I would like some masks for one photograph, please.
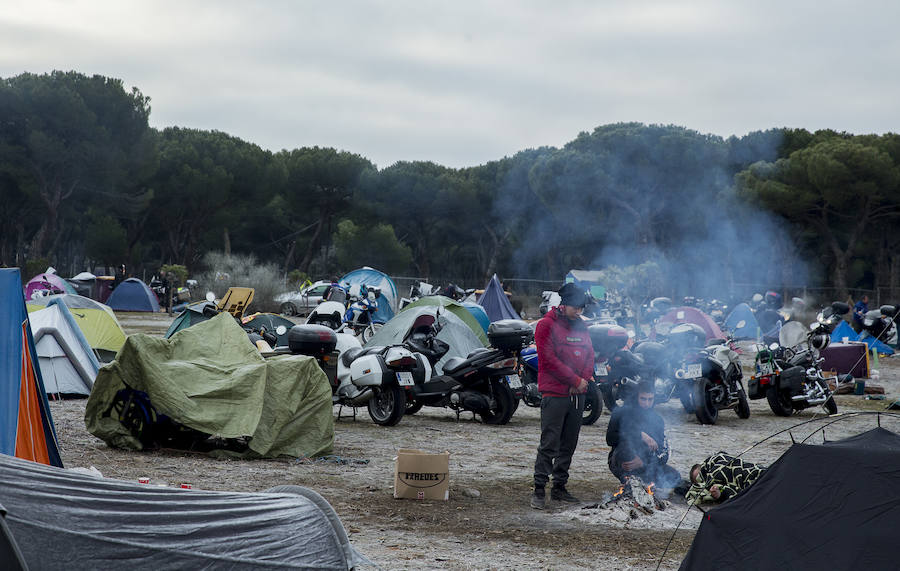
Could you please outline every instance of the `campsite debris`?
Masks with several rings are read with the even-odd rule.
[[[185,489],[192,489],[192,484],[188,483],[182,483],[181,485],[180,483],[180,488]]]
[[[462,492],[465,496],[472,498],[480,498],[480,491],[476,489],[472,488],[464,488],[463,487]]]
[[[149,484],[150,482],[150,478],[148,477],[139,477],[138,480],[139,483],[144,484]]]
[[[314,458],[304,457],[296,459],[296,463],[301,464],[330,463],[345,465],[351,464],[364,465],[370,463],[369,459],[364,459],[348,458],[336,455],[327,455]]]

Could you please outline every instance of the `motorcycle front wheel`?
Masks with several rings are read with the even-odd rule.
[[[493,405],[489,411],[480,413],[482,420],[485,424],[500,425],[508,423],[514,412],[514,407],[515,395],[505,382],[493,378],[490,382],[490,389],[493,394]]]
[[[377,323],[371,323],[362,330],[361,335],[362,344],[366,344],[383,326],[383,324]]]
[[[404,390],[397,385],[373,387],[373,396],[368,402],[367,407],[370,416],[375,423],[384,426],[394,426],[400,421],[405,413],[406,405],[406,394]]]
[[[713,401],[711,393],[712,383],[709,379],[704,377],[696,380],[693,389],[693,400],[695,408],[695,414],[698,420],[702,424],[715,424],[718,417],[718,410]]]
[[[738,388],[738,402],[735,406],[735,410],[739,418],[746,419],[750,417],[750,407],[748,398],[745,390],[742,386]]]

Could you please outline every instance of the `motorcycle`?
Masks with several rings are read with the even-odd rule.
[[[306,320],[306,324],[313,325],[323,325],[339,332],[351,332],[355,335],[360,337],[364,345],[384,324],[377,321],[373,317],[378,308],[377,299],[380,292],[377,288],[362,286],[360,296],[352,297],[349,307],[340,301],[334,300],[323,301],[312,310]]]
[[[456,411],[457,415],[464,410],[479,414],[485,424],[507,424],[515,411],[518,395],[522,388],[516,369],[518,351],[532,339],[533,332],[530,326],[522,320],[499,320],[490,325],[487,334],[492,347],[477,349],[464,358],[452,357],[443,362],[442,373],[416,383],[412,388],[413,403],[407,410],[407,414],[415,414],[422,406],[448,407]],[[436,337],[440,329],[439,312],[435,315],[423,314],[416,319],[403,341],[404,347],[417,354],[425,356],[433,368],[447,352],[450,345]]]
[[[740,419],[747,419],[750,415],[749,401],[742,382],[743,373],[738,354],[732,347],[732,339],[712,339],[709,345],[685,356],[683,378],[693,378],[693,389],[692,398],[695,414],[700,424],[716,424],[719,410],[732,408]],[[697,372],[701,373],[699,377],[693,377]]]
[[[539,365],[536,347],[526,347],[519,352],[519,365],[518,369],[522,384],[521,399],[524,404],[531,407],[540,407],[542,396],[538,388],[538,369]],[[602,413],[603,403],[595,380],[589,380],[582,418],[582,425],[593,425]]]
[[[400,422],[406,410],[407,398],[413,385],[427,382],[431,377],[431,368],[426,358],[399,345],[364,348],[353,334],[337,332],[326,326],[314,324],[295,325],[288,333],[289,353],[313,356],[326,375],[332,390],[333,404],[355,407],[366,405],[370,417],[377,425],[392,426]]]
[[[624,327],[614,324],[605,323],[588,326],[588,329],[594,351],[594,379],[602,401],[610,411],[616,409],[619,400],[624,401],[633,393],[640,381],[645,368],[643,358],[627,349],[629,337],[628,331]]]
[[[897,313],[896,307],[892,305],[883,305],[878,309],[874,309],[865,313],[862,320],[862,328],[864,332],[860,335],[860,339],[870,336],[888,344],[893,345],[897,345],[897,328],[895,322],[895,317]]]
[[[748,383],[748,393],[751,399],[766,398],[773,413],[779,416],[790,416],[793,412],[821,404],[828,414],[836,414],[838,409],[831,389],[822,373],[820,365],[824,359],[819,357],[820,351],[829,345],[831,332],[844,315],[850,311],[849,304],[834,301],[831,306],[820,312],[808,331],[798,322],[788,322],[781,330],[778,343],[757,346],[755,361],[756,372]]]

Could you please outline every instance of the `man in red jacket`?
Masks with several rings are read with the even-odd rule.
[[[568,502],[579,502],[567,490],[568,472],[578,440],[588,384],[593,372],[594,354],[587,328],[580,316],[587,301],[585,293],[573,283],[567,283],[558,292],[561,298],[560,304],[548,312],[537,324],[535,334],[538,359],[538,387],[542,395],[541,408],[541,437],[534,469],[534,490],[531,500],[531,507],[542,510],[546,504],[545,487],[552,473],[553,481],[550,499]]]

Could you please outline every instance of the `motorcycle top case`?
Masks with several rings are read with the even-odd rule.
[[[594,351],[599,354],[607,358],[611,357],[615,352],[625,347],[628,341],[628,333],[625,328],[614,324],[596,324],[588,327],[588,329]]]
[[[337,335],[333,330],[325,326],[312,324],[294,325],[288,332],[288,343],[290,351],[295,354],[301,354],[310,356],[319,357],[326,355],[334,351],[337,344]]]
[[[498,320],[490,324],[487,334],[491,346],[503,350],[518,350],[527,345],[533,340],[534,331],[529,324],[524,321],[514,319]]]

